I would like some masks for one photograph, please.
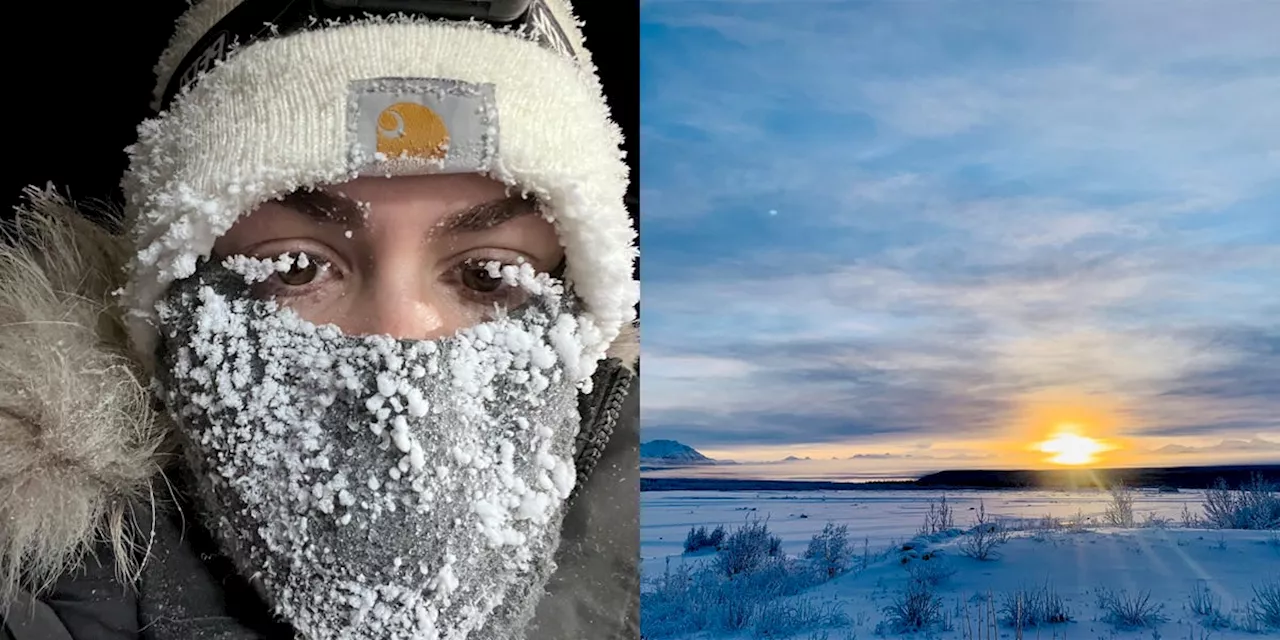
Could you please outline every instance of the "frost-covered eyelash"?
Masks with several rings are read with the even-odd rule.
[[[483,266],[492,278],[502,278],[504,285],[534,295],[554,294],[558,295],[563,293],[563,284],[551,274],[537,271],[527,260],[522,260],[517,264],[504,264],[498,261],[486,261]]]
[[[309,256],[306,252],[285,252],[274,259],[265,259],[242,255],[237,255],[226,258],[223,262],[223,266],[229,270],[244,276],[247,284],[256,284],[264,282],[279,273],[286,273],[295,267],[306,268],[314,263],[322,274],[331,267],[329,261],[316,257]]]

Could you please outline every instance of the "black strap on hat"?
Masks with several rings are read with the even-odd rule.
[[[374,17],[406,16],[438,20],[482,22],[498,28],[514,30],[527,35],[545,47],[572,58],[576,55],[565,33],[543,0],[244,0],[206,32],[187,53],[170,78],[161,102],[161,110],[168,108],[177,95],[231,53],[234,47],[243,46],[256,41],[284,36],[303,31]]]

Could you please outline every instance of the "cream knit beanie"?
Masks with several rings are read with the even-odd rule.
[[[332,20],[336,5],[369,5],[355,0],[204,0],[189,8],[156,68],[155,117],[141,124],[124,180],[126,223],[137,250],[122,295],[136,356],[152,368],[156,343],[155,304],[173,281],[189,276],[238,217],[266,201],[305,186],[340,183],[363,175],[481,172],[534,196],[550,211],[566,252],[567,276],[586,307],[578,328],[587,343],[580,372],[589,376],[612,342],[634,318],[640,290],[633,276],[636,234],[623,201],[628,182],[619,128],[611,121],[598,78],[568,0],[532,0],[480,3],[453,0],[381,1],[388,6],[425,5],[443,6],[512,5],[525,11],[517,27],[418,13],[365,13]]]

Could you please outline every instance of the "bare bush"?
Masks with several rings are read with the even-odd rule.
[[[1145,515],[1142,521],[1141,526],[1144,528],[1168,528],[1172,523],[1171,519],[1158,515],[1153,512],[1150,512]]]
[[[957,570],[941,556],[927,554],[919,560],[908,562],[904,566],[912,580],[922,582],[930,586],[941,586],[947,582],[956,574]]]
[[[1191,512],[1189,506],[1185,504],[1182,507],[1181,518],[1182,524],[1184,528],[1201,528],[1204,523],[1202,519]]]
[[[1033,530],[1047,532],[1053,532],[1061,530],[1063,527],[1061,520],[1049,514],[1045,514],[1032,526]]]
[[[897,634],[908,633],[928,629],[943,623],[943,604],[941,599],[936,596],[931,586],[921,581],[910,580],[903,590],[899,592],[892,603],[883,609],[885,620],[881,622],[877,629],[878,633],[882,633],[886,630]]]
[[[1122,483],[1118,483],[1109,489],[1110,500],[1104,513],[1104,520],[1112,526],[1130,528],[1135,527],[1135,521],[1133,507],[1135,499],[1135,491]]]
[[[925,520],[918,532],[921,535],[929,536],[948,531],[954,528],[954,513],[944,494],[938,501],[930,501],[929,509],[925,516]]]
[[[1202,616],[1207,616],[1219,611],[1220,601],[1211,591],[1206,580],[1197,580],[1196,587],[1189,599],[1189,607],[1194,614]]]
[[[1041,626],[1068,622],[1072,619],[1069,611],[1060,595],[1047,582],[1044,586],[1033,588],[1023,588],[1003,596],[1001,607],[1001,620],[1005,625],[1016,629],[1037,628]]]
[[[708,546],[707,542],[708,532],[704,525],[699,527],[691,527],[686,537],[684,544],[684,548],[685,552],[694,552],[699,550]]]
[[[965,536],[958,545],[961,552],[967,556],[979,560],[986,561],[995,557],[995,549],[1000,545],[1008,541],[1009,533],[1000,523],[991,519],[986,512],[984,503],[980,502],[975,521],[975,525]]]
[[[1280,492],[1260,474],[1255,474],[1252,479],[1237,490],[1232,490],[1224,479],[1220,478],[1206,493],[1203,505],[1206,520],[1210,526],[1223,529],[1268,530],[1280,529]]]
[[[850,620],[837,602],[832,601],[822,602],[815,598],[810,597],[788,602],[776,600],[764,604],[757,613],[754,625],[754,634],[756,638],[790,638],[803,631],[816,628],[831,627],[844,628],[849,626]]]
[[[707,544],[717,550],[720,550],[726,538],[727,533],[725,528],[723,525],[719,525],[707,536],[706,540]]]
[[[692,609],[691,603],[701,601],[695,595],[697,588],[692,570],[686,565],[682,563],[673,569],[669,558],[664,572],[651,582],[652,588],[641,596],[644,615],[641,621],[642,635],[649,638],[661,638],[676,635],[688,629],[700,629],[707,625],[702,612]]]
[[[1254,620],[1262,626],[1275,629],[1280,629],[1280,581],[1272,581],[1260,587],[1253,587],[1254,596],[1249,605],[1249,612]]]
[[[1151,627],[1167,621],[1167,617],[1163,615],[1164,604],[1151,602],[1151,593],[1147,591],[1131,596],[1126,590],[1114,591],[1104,588],[1096,590],[1097,607],[1104,612],[1102,620],[1116,627],[1128,629]]]
[[[781,604],[777,600],[797,595],[818,584],[808,563],[781,555],[767,556],[768,541],[757,541],[743,547],[766,550],[764,557],[750,567],[730,576],[725,574],[722,564],[709,563],[692,570],[684,563],[673,569],[669,560],[664,574],[649,582],[641,598],[641,630],[644,637],[657,639],[701,631],[726,631],[736,633],[755,628],[758,637],[762,637],[783,620],[803,627],[842,622],[836,607],[819,607],[808,601]],[[768,538],[767,529],[754,522],[752,536]]]
[[[725,540],[726,534],[725,527],[722,524],[709,533],[706,526],[691,527],[686,537],[684,544],[684,548],[685,552],[690,553],[698,551],[705,548],[714,548],[718,551]]]
[[[819,630],[810,633],[806,640],[833,640],[829,630]],[[858,640],[858,636],[856,631],[846,631],[844,635],[842,636],[843,640]]]
[[[1196,581],[1196,586],[1189,598],[1188,603],[1191,612],[1202,619],[1203,625],[1212,629],[1226,628],[1231,626],[1230,618],[1221,611],[1221,599],[1213,593],[1206,580],[1201,579]]]
[[[811,562],[818,571],[828,579],[835,577],[849,568],[853,555],[853,550],[848,537],[848,525],[841,525],[837,526],[832,523],[827,523],[822,532],[813,536],[805,553],[804,557]]]
[[[781,552],[781,538],[771,534],[766,523],[756,519],[745,524],[727,536],[720,551],[716,556],[715,565],[723,576],[729,577],[754,570],[770,558],[779,556]]]
[[[1074,518],[1068,523],[1067,528],[1071,533],[1081,533],[1087,531],[1089,519],[1084,515],[1082,510],[1078,509]]]

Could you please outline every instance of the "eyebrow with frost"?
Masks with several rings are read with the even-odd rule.
[[[452,234],[481,232],[501,225],[513,219],[535,213],[535,208],[530,200],[516,195],[477,204],[447,216],[436,226],[441,232]],[[315,189],[303,189],[278,199],[279,203],[322,223],[333,223],[353,227],[364,226],[366,212],[360,203],[342,194]]]
[[[510,196],[480,203],[448,215],[436,225],[434,229],[449,235],[483,232],[495,228],[515,219],[537,213],[535,202],[520,196]],[[349,229],[365,226],[365,208],[361,203],[343,194],[317,189],[300,189],[275,201],[322,224],[340,225]],[[548,274],[555,278],[564,278],[566,261],[563,255]]]

